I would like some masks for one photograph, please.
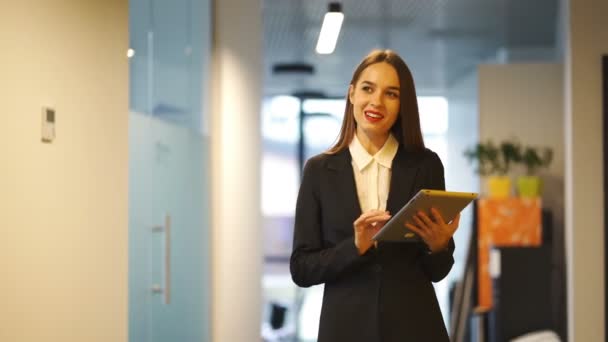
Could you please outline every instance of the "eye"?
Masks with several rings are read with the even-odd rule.
[[[393,91],[389,91],[388,93],[387,91],[387,95],[391,98],[399,98],[399,94],[398,93]]]
[[[371,93],[373,91],[372,87],[367,85],[363,85],[361,88],[364,92]]]

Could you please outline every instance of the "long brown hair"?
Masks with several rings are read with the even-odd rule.
[[[400,109],[398,117],[391,130],[394,136],[405,149],[416,152],[421,151],[425,148],[422,136],[416,92],[412,75],[407,65],[399,55],[391,50],[373,50],[370,54],[366,56],[355,70],[350,84],[354,87],[364,69],[373,64],[378,63],[385,62],[393,66],[397,72],[400,84]],[[347,148],[351,142],[356,132],[356,122],[354,118],[353,105],[350,101],[347,91],[345,112],[339,136],[336,144],[326,151],[327,154],[335,154]]]

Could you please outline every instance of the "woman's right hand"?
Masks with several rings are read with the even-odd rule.
[[[391,217],[388,211],[377,210],[373,210],[362,214],[353,224],[354,230],[355,244],[358,250],[359,255],[363,255],[374,243],[372,238],[384,225]]]

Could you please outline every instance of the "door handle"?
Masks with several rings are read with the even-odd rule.
[[[164,233],[164,243],[163,278],[163,284],[153,284],[150,290],[154,294],[163,294],[163,300],[164,304],[170,304],[171,295],[171,224],[171,216],[166,213],[165,218],[164,225],[154,226],[150,229],[154,233]]]

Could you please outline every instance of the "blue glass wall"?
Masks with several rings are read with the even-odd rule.
[[[210,339],[209,304],[210,273],[209,236],[209,136],[207,127],[208,109],[208,87],[211,41],[210,0],[131,0],[130,5],[130,83],[129,154],[129,329],[131,342],[174,341],[205,341]]]

